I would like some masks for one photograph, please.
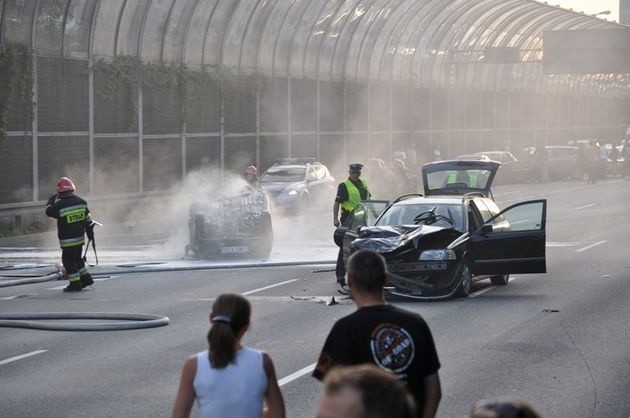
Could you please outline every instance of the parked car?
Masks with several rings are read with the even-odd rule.
[[[489,161],[492,159],[487,156],[481,153],[477,153],[473,154],[469,154],[459,155],[455,157],[455,159],[460,160],[470,160],[485,161]]]
[[[472,154],[478,156],[482,156],[489,160],[501,162],[501,167],[498,172],[495,179],[495,184],[499,184],[525,182],[532,180],[533,174],[533,159],[528,159],[520,160],[508,151],[493,151],[483,151]]]
[[[282,209],[291,209],[295,210],[308,207],[314,200],[326,198],[330,202],[336,190],[335,180],[326,166],[312,158],[284,158],[279,160],[260,176],[259,184],[269,197],[273,206]]]
[[[353,252],[362,249],[369,249],[379,252],[386,260],[389,272],[388,294],[421,300],[444,299],[456,296],[466,297],[470,294],[473,281],[488,279],[495,285],[507,285],[510,274],[542,273],[546,271],[545,245],[546,217],[546,200],[542,199],[521,202],[501,210],[493,200],[490,189],[500,164],[494,161],[451,160],[425,164],[422,168],[424,195],[403,195],[392,203],[367,201],[360,203],[351,215],[349,227],[339,227],[335,233],[335,242],[343,248],[344,263]]]
[[[186,255],[196,258],[210,259],[215,258],[244,257],[268,258],[273,246],[273,230],[268,201],[264,192],[255,186],[245,184],[236,195],[220,196],[208,203],[193,203],[189,209],[189,243],[185,248]]]
[[[546,161],[548,173],[549,180],[565,180],[576,179],[578,176],[578,146],[549,145],[544,147],[547,154]],[[528,147],[524,149],[526,157],[532,160],[532,170],[534,170],[534,178],[540,177],[537,172],[540,168],[537,163],[536,154],[536,147]]]

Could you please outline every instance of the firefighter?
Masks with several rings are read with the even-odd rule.
[[[344,182],[339,183],[336,197],[333,208],[333,223],[335,227],[346,226],[352,210],[357,206],[360,201],[369,199],[371,195],[367,183],[360,178],[363,165],[358,163],[349,164],[349,177]],[[336,273],[337,282],[341,287],[345,286],[345,268],[343,262],[343,247],[341,246],[339,250],[335,271]],[[341,207],[341,214],[339,218],[339,210]]]
[[[62,251],[62,262],[66,272],[69,283],[62,291],[67,292],[75,292],[93,284],[94,282],[85,265],[85,260],[81,257],[86,229],[91,230],[92,223],[86,201],[75,194],[75,186],[71,179],[62,176],[57,183],[56,189],[57,193],[50,196],[47,202],[46,215],[57,220],[58,237]]]
[[[245,174],[245,179],[249,184],[253,186],[257,186],[258,178],[258,172],[257,168],[253,165],[251,165],[246,169]]]

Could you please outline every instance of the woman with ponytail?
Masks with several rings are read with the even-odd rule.
[[[189,417],[192,406],[196,398],[200,417],[235,418],[285,418],[284,402],[276,378],[274,365],[268,354],[249,347],[241,346],[241,339],[250,326],[251,305],[245,297],[237,294],[222,294],[214,302],[210,316],[211,327],[208,334],[209,349],[188,358],[184,365],[173,413],[173,418]]]

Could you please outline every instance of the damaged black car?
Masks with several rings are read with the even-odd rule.
[[[389,272],[388,294],[421,300],[444,299],[456,296],[465,297],[470,295],[473,281],[489,279],[493,285],[507,285],[510,274],[546,273],[545,241],[546,215],[546,200],[542,199],[520,202],[501,211],[494,201],[490,187],[501,163],[491,161],[458,160],[429,163],[422,167],[424,194],[403,195],[391,204],[368,201],[360,203],[352,214],[350,226],[337,229],[334,240],[343,247],[344,261],[354,252],[360,249],[369,249],[379,252],[386,260]]]
[[[186,255],[195,258],[211,259],[222,258],[268,258],[273,247],[273,230],[268,200],[264,192],[257,187],[247,184],[242,187],[236,195],[221,196],[206,203],[195,203],[190,206],[188,226],[189,232],[189,243],[185,248]]]

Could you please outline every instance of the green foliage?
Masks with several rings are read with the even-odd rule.
[[[48,229],[46,224],[38,221],[33,221],[26,225],[1,225],[0,232],[0,238],[12,237],[44,232]]]
[[[170,88],[176,88],[180,103],[181,116],[182,122],[189,122],[189,110],[200,94],[210,88],[219,80],[224,91],[237,86],[239,82],[243,82],[254,91],[259,87],[258,79],[254,77],[240,77],[233,74],[224,67],[209,67],[199,71],[191,71],[184,65],[170,65],[151,63],[143,63],[138,57],[118,56],[111,62],[100,60],[92,64],[92,71],[105,79],[104,83],[98,83],[95,89],[95,94],[102,99],[111,102],[119,89],[130,92],[133,112],[131,130],[137,129],[138,111],[138,90],[149,91],[158,91]]]
[[[100,60],[92,64],[92,71],[105,78],[104,84],[99,83],[95,92],[100,98],[112,102],[118,90],[128,91],[132,102],[133,113],[131,130],[137,129],[138,117],[138,90],[149,91],[157,91],[175,87],[179,98],[182,121],[189,122],[189,108],[203,92],[208,90],[219,80],[223,94],[242,83],[254,92],[261,86],[258,77],[244,77],[233,74],[226,66],[212,66],[204,68],[200,71],[191,71],[184,64],[178,65],[170,65],[151,63],[143,63],[138,57],[118,56],[111,62]]]
[[[26,103],[25,124],[31,124],[33,116],[33,53],[27,46],[20,44],[9,44],[0,49],[0,74],[6,74],[7,90],[7,94],[0,100],[0,140],[6,139],[8,127],[8,115],[12,109],[12,103]]]

